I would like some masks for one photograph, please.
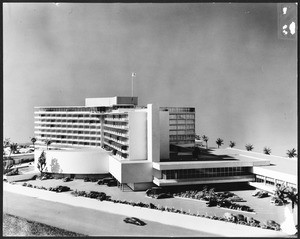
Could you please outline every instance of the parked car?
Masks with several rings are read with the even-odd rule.
[[[107,184],[108,187],[117,186],[117,181],[114,179],[113,179],[109,180],[109,182]]]
[[[257,196],[257,198],[264,198],[270,196],[267,194],[269,193],[265,191],[261,191]]]
[[[242,198],[238,196],[234,196],[230,197],[227,199],[233,202],[243,202],[247,201]]]
[[[66,186],[58,186],[56,192],[66,192],[70,190],[70,188]]]
[[[280,224],[279,224],[272,220],[268,220],[265,222],[265,226],[268,228],[273,229],[271,230],[276,230],[276,231],[280,230]]]
[[[146,223],[139,219],[134,217],[128,217],[123,220],[125,223],[135,224],[134,225],[142,226],[146,225]]]
[[[99,185],[108,184],[111,180],[115,180],[111,177],[106,177],[104,178],[99,180],[98,183]]]
[[[166,198],[170,198],[173,196],[170,194],[165,193],[161,193],[157,195],[155,195],[156,200],[157,199],[162,199]]]

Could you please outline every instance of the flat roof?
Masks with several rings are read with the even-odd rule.
[[[223,150],[222,152],[225,152],[238,154],[241,156],[245,156],[255,158],[265,159],[270,160],[270,165],[268,166],[259,166],[262,168],[270,170],[277,172],[293,175],[297,175],[298,171],[298,160],[297,158],[279,157],[281,156],[270,155],[249,151],[231,148],[228,148]],[[217,154],[221,152],[217,150],[216,153]]]

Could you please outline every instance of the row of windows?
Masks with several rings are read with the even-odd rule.
[[[194,135],[195,131],[193,130],[178,130],[176,131],[170,131],[170,135],[173,135],[171,136],[176,135]]]
[[[73,145],[77,145],[92,146],[101,146],[101,144],[100,143],[90,142],[81,142],[73,141],[69,142],[71,141],[60,140],[56,140],[55,143],[62,144]]]
[[[109,114],[111,115],[107,115],[106,118],[109,119],[127,119],[128,117],[128,115],[126,114],[120,114],[114,115],[116,114]]]
[[[173,125],[178,124],[195,124],[195,121],[193,120],[182,120],[184,119],[178,120],[170,119],[169,121],[170,125],[175,124]]]
[[[215,168],[195,169],[174,170],[163,170],[162,173],[162,178],[165,179],[179,179],[198,178],[219,177],[233,176],[250,175],[249,168],[247,167],[227,167],[225,168]]]
[[[172,114],[172,112],[176,113],[185,112],[195,112],[195,108],[185,107],[160,107],[160,110],[165,111],[165,110],[171,112]]]
[[[68,139],[73,140],[71,139],[84,140],[95,140],[100,141],[101,139],[100,137],[94,136],[95,137],[91,136],[71,136],[61,135],[57,135],[53,136],[53,135],[42,134],[41,136],[42,140],[48,138],[46,139],[56,138],[60,139],[60,138],[64,139]]]
[[[170,114],[169,117],[169,119],[195,119],[195,114]]]
[[[191,124],[187,124],[189,125],[170,125],[170,130],[178,130],[182,129],[180,130],[189,129],[195,129],[195,125]]]
[[[56,118],[54,117],[61,118],[87,118],[94,117],[92,118],[99,119],[97,118],[96,117],[89,114],[39,114],[36,116],[43,117],[47,117]]]
[[[292,183],[290,183],[280,180],[264,176],[260,175],[256,175],[255,180],[256,182],[263,183],[270,185],[275,186],[275,183],[279,185],[281,185],[286,184],[284,185],[289,186],[295,188],[296,188],[296,185]]]
[[[100,133],[99,127],[98,129],[96,126],[92,127],[85,127],[81,126],[83,127],[68,127],[56,129],[52,129],[57,127],[51,127],[48,129],[38,129],[38,131],[43,132],[53,132],[53,133],[57,132],[70,133],[75,133],[73,132],[78,133],[76,132],[86,133],[90,132],[91,133]],[[76,129],[89,129],[86,131],[81,131]],[[71,130],[74,128],[75,128],[75,130]],[[88,130],[92,130],[93,131],[88,131]]]
[[[96,120],[74,120],[58,119],[41,119],[37,121],[44,122],[48,122],[63,123],[82,123],[91,124],[100,123],[100,121]]]
[[[35,111],[37,112],[41,111],[52,112],[56,111],[59,112],[87,112],[92,111],[90,112],[97,111],[101,111],[101,112],[105,110],[107,108],[105,107],[72,107],[60,108],[52,107],[50,108],[39,108]]]
[[[195,138],[195,136],[193,135],[170,135],[170,141],[183,140],[194,140]]]
[[[54,129],[51,128],[60,128],[65,129],[69,128],[76,129],[98,129],[102,128],[100,126],[96,126],[90,125],[91,126],[75,125],[53,125],[55,124],[48,125],[42,124],[44,125],[38,125],[45,128],[48,128],[46,129],[41,129],[41,131],[45,131],[54,132]]]
[[[105,124],[109,125],[122,126],[126,126],[127,124],[127,122],[121,122],[123,121],[119,122],[105,121]]]

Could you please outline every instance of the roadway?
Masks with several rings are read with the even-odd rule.
[[[85,235],[94,236],[175,236],[215,236],[205,232],[201,232],[179,227],[167,225],[151,221],[143,220],[148,224],[145,226],[138,226],[124,223],[122,219],[126,218],[122,215],[103,212],[82,207],[79,207],[57,202],[45,200],[35,197],[13,193],[13,192],[4,191],[3,196],[3,213],[6,213],[49,225]]]

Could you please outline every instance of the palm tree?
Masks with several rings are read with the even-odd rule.
[[[290,150],[287,150],[287,156],[290,158],[296,157],[297,156],[296,151],[296,149],[294,148]]]
[[[254,148],[252,144],[246,144],[245,147],[247,151],[252,151]]]
[[[206,142],[206,150],[208,147],[208,143],[207,143],[209,139],[206,135],[203,135],[202,138],[202,140]]]
[[[230,141],[229,147],[233,148],[234,146],[235,148],[236,143],[234,141]]]
[[[263,150],[264,154],[270,155],[271,153],[271,149],[268,147],[264,147]]]
[[[35,150],[35,142],[38,140],[34,137],[32,137],[31,140],[32,143]]]
[[[216,144],[218,145],[218,149],[223,143],[223,139],[219,138],[216,140]]]
[[[53,142],[49,139],[47,139],[44,141],[47,147],[47,151],[48,150],[48,146]]]
[[[295,188],[289,188],[289,190],[284,194],[286,194],[286,198],[287,198],[291,201],[292,205],[292,210],[293,210],[295,205],[298,205],[298,193],[297,193]]]

